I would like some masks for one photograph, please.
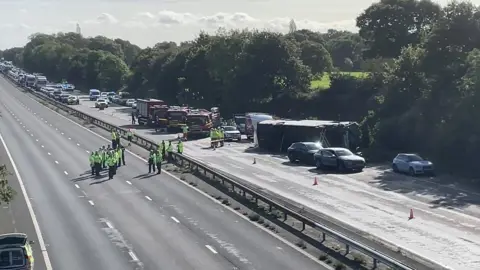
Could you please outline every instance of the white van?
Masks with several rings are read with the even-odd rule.
[[[96,101],[100,96],[100,91],[96,89],[90,89],[89,93],[89,97],[90,101]]]
[[[246,113],[246,121],[245,132],[247,136],[247,140],[253,138],[254,142],[254,145],[257,146],[258,144],[258,140],[256,131],[258,123],[265,120],[272,120],[274,116],[264,113]]]

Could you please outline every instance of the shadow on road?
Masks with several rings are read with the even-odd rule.
[[[381,172],[376,176],[369,183],[374,185],[384,190],[391,191],[402,194],[423,195],[433,197],[433,198],[430,202],[432,208],[444,207],[447,208],[463,208],[473,204],[476,205],[480,205],[480,196],[478,187],[470,187],[459,183],[454,178],[447,176],[432,177],[422,176],[412,177],[407,175],[396,173],[389,169],[386,169],[390,166],[380,166],[376,169]]]
[[[115,113],[121,113],[131,115],[129,114],[132,114],[130,113],[135,111],[135,109],[128,107],[122,107],[118,108],[115,108]],[[113,105],[112,108],[114,108]],[[119,106],[121,105],[116,105]]]
[[[95,181],[90,183],[90,185],[94,185],[103,183],[111,180],[109,178],[108,180],[108,176],[107,178],[99,181]]]

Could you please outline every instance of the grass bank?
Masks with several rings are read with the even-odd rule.
[[[321,78],[317,78],[311,81],[311,88],[314,89],[321,89],[319,90],[328,89],[330,86],[331,81],[330,78],[331,74],[335,74],[333,73],[325,73]],[[358,78],[364,78],[368,76],[368,72],[337,72],[345,75],[349,75]]]

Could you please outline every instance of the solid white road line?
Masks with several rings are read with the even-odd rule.
[[[219,253],[214,249],[214,248],[209,245],[205,245],[205,247],[211,251],[212,253],[217,254]]]
[[[35,231],[36,232],[39,244],[45,263],[47,270],[53,270],[51,263],[45,244],[40,228],[38,221],[35,214],[31,203],[24,184],[16,165],[10,152],[2,135],[0,133],[0,139],[6,151],[8,158],[9,158],[20,186],[20,188],[25,199],[28,210],[30,214]]]

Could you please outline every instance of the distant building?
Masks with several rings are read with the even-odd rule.
[[[77,22],[76,27],[76,33],[80,35],[81,35],[81,29],[79,24]]]

